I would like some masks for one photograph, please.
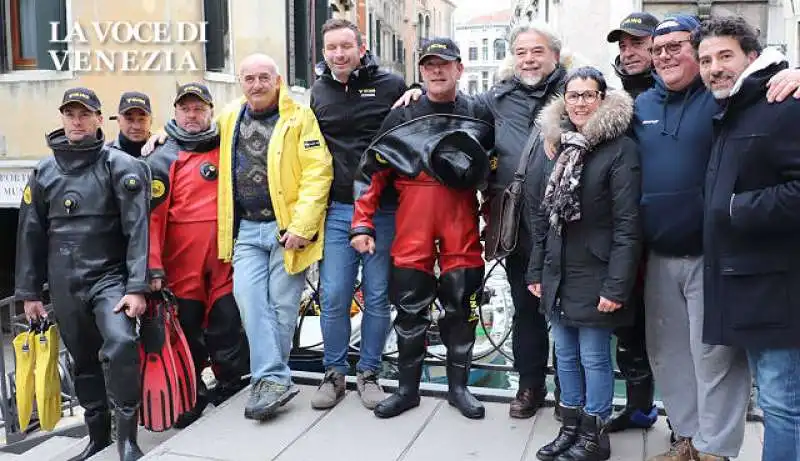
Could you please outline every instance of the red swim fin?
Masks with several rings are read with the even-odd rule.
[[[171,428],[177,418],[182,412],[179,389],[180,385],[174,360],[171,341],[167,341],[167,335],[170,315],[168,305],[164,297],[157,294],[148,297],[148,309],[140,319],[140,352],[141,362],[142,400],[139,419],[142,426],[151,431],[160,432]]]
[[[177,397],[180,403],[176,417],[194,408],[196,404],[197,393],[196,370],[187,341],[180,325],[177,312],[177,299],[169,292],[165,292],[165,297],[167,308],[166,328],[169,337],[174,366],[176,367],[175,375],[177,380]]]

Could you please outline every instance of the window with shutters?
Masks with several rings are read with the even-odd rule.
[[[206,22],[206,34],[205,53],[206,71],[233,74],[232,46],[229,7],[229,0],[204,0],[204,19]]]
[[[15,70],[31,70],[35,69],[56,70],[55,62],[50,52],[56,53],[59,61],[67,49],[67,45],[63,43],[51,43],[51,22],[59,23],[56,29],[57,39],[63,39],[66,34],[66,0],[0,0],[0,24],[9,26],[0,28],[0,73]]]
[[[498,61],[505,59],[506,53],[506,41],[503,39],[496,39],[494,42],[494,59]]]

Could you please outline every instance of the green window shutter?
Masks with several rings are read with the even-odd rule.
[[[48,51],[52,50],[56,51],[58,56],[59,60],[63,59],[67,49],[67,43],[51,43],[51,27],[50,22],[58,22],[58,27],[57,38],[62,39],[65,37],[67,28],[66,19],[66,0],[26,0],[35,2],[36,21],[36,53],[37,65],[38,69],[56,70],[56,64]],[[66,70],[66,66],[62,70]]]
[[[206,40],[205,47],[206,71],[225,71],[225,53],[227,48],[226,37],[228,33],[228,0],[204,0],[204,19],[206,22]]]

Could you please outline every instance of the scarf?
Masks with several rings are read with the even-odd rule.
[[[165,127],[166,133],[178,143],[182,150],[193,152],[207,152],[219,146],[219,133],[217,124],[213,122],[209,129],[200,133],[190,133],[177,125],[176,121],[172,118]]]
[[[589,152],[590,146],[588,141],[582,134],[572,131],[566,131],[561,134],[561,150],[547,184],[542,205],[549,215],[549,223],[556,231],[557,235],[561,235],[564,223],[579,221],[581,217],[580,192],[581,177],[586,156]]]

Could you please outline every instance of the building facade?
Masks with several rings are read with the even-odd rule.
[[[464,72],[459,82],[460,91],[470,94],[475,94],[486,91],[497,81],[496,73],[509,51],[507,40],[512,11],[508,9],[490,14],[474,17],[461,24],[456,24],[454,37],[461,51]]]
[[[417,64],[420,50],[427,39],[438,36],[444,36],[453,37],[455,31],[454,16],[456,5],[452,0],[406,0],[406,14],[404,18],[405,30],[405,39],[407,56],[404,74],[407,82],[421,81]]]
[[[378,61],[382,67],[403,74],[407,53],[404,36],[406,3],[413,0],[366,0],[366,7],[367,16],[366,21],[367,29],[360,29],[366,32],[367,40],[367,47]]]

